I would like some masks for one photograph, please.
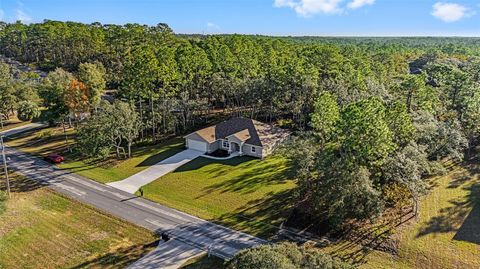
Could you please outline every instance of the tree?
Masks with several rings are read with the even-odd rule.
[[[314,110],[311,116],[311,125],[315,131],[320,137],[323,142],[330,140],[335,133],[338,123],[340,119],[340,110],[337,103],[336,99],[333,94],[328,92],[324,92],[314,101]]]
[[[429,166],[428,157],[425,151],[425,146],[420,146],[413,142],[395,153],[395,155],[389,157],[382,168],[384,178],[389,182],[396,182],[406,187],[409,191],[413,201],[413,211],[416,217],[418,214],[418,208],[419,197],[427,191],[427,183],[421,178],[429,172]]]
[[[131,158],[131,149],[133,141],[139,134],[141,123],[138,118],[138,114],[130,104],[120,101],[115,101],[113,105],[107,102],[103,102],[96,113],[94,113],[90,119],[80,126],[78,130],[77,141],[78,147],[81,153],[88,157],[100,157],[107,158],[113,148],[118,159],[122,154],[126,158]],[[125,152],[125,146],[127,149]]]
[[[64,102],[70,113],[72,115],[78,120],[85,116],[86,113],[89,112],[90,107],[89,98],[89,93],[88,89],[85,84],[75,79],[73,79],[69,84],[67,91],[64,94]]]
[[[280,243],[282,244],[262,245],[241,251],[234,256],[227,264],[227,268],[232,269],[249,269],[253,268],[262,269],[269,269],[273,268],[280,269],[308,269],[312,268],[323,269],[353,269],[354,267],[317,249],[313,248],[299,247],[292,243]]]
[[[17,110],[17,116],[20,120],[25,121],[31,121],[31,120],[40,116],[40,111],[38,106],[35,102],[29,101],[21,101]]]
[[[12,78],[10,72],[9,66],[1,61],[0,66],[0,121],[2,129],[3,127],[3,122],[4,118],[8,119],[10,114],[14,108],[17,100],[15,93],[15,89],[13,87],[12,82]]]
[[[39,93],[43,100],[43,102],[48,111],[48,116],[51,121],[55,121],[67,116],[69,112],[69,108],[66,102],[66,95],[74,78],[72,74],[58,67],[55,71],[50,72],[44,80],[42,85],[40,88]]]
[[[418,134],[417,143],[426,146],[426,151],[430,160],[440,160],[444,158],[449,158],[455,160],[461,160],[463,157],[463,152],[469,142],[467,140],[462,132],[459,122],[454,118],[446,119],[446,121],[439,121],[434,116],[427,112],[423,111],[419,111],[414,116],[414,124]]]
[[[95,107],[100,104],[102,94],[105,92],[106,86],[106,82],[105,78],[106,74],[106,71],[102,64],[98,62],[94,63],[81,63],[78,68],[77,76],[79,81],[83,83],[88,89],[88,100],[91,105]]]
[[[375,98],[370,98],[347,105],[341,114],[340,128],[341,130],[341,151],[345,154],[349,155],[355,158],[359,164],[365,165],[376,164],[380,164],[390,153],[394,151],[396,146],[393,140],[393,134],[388,125],[385,113],[385,108],[381,102]]]
[[[475,139],[477,138],[480,133],[480,92],[477,90],[473,95],[465,99],[465,105],[461,115],[462,122],[466,134],[468,139],[468,147],[470,153],[470,147],[473,147]]]
[[[405,103],[407,110],[407,111],[411,111],[412,104],[412,100],[416,93],[420,91],[421,89],[425,87],[425,79],[423,75],[413,75],[409,74],[403,76],[400,85],[401,90],[405,92],[406,97],[406,101]]]
[[[403,103],[397,101],[392,103],[393,104],[388,105],[386,112],[386,120],[393,134],[394,142],[400,146],[404,146],[414,139],[416,130],[413,124],[411,117],[408,112],[407,106]]]

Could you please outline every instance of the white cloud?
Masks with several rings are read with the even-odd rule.
[[[362,7],[366,5],[370,5],[374,4],[375,0],[353,0],[347,4],[347,7],[351,9],[356,9]]]
[[[340,3],[344,0],[275,0],[275,7],[288,7],[292,9],[301,16],[305,17],[309,17],[315,14],[321,13],[328,14],[337,14],[342,12],[344,10],[340,7]]]
[[[470,16],[474,15],[474,12],[469,9],[468,7],[458,4],[454,3],[442,2],[438,2],[433,5],[433,10],[431,14],[435,17],[445,22],[454,22],[466,17],[470,17]]]
[[[28,23],[32,21],[32,18],[26,13],[22,10],[21,9],[17,9],[16,12],[16,20],[18,20],[24,23]]]
[[[220,28],[217,24],[210,22],[208,22],[207,25],[208,28],[220,29]]]

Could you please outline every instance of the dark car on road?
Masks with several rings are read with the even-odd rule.
[[[56,164],[58,164],[62,163],[65,159],[63,156],[56,154],[52,154],[45,156],[44,159],[49,162]]]

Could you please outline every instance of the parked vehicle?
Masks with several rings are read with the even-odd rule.
[[[56,164],[62,163],[65,159],[63,156],[56,154],[51,154],[46,156],[45,155],[44,159],[49,162]]]

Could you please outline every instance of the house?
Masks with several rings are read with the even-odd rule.
[[[289,132],[277,127],[254,120],[240,117],[236,117],[212,126],[199,130],[184,137],[186,142],[186,148],[197,150],[207,153],[211,153],[218,150],[226,150],[230,154],[235,153],[261,158],[263,158],[272,153],[277,146],[289,136]]]

